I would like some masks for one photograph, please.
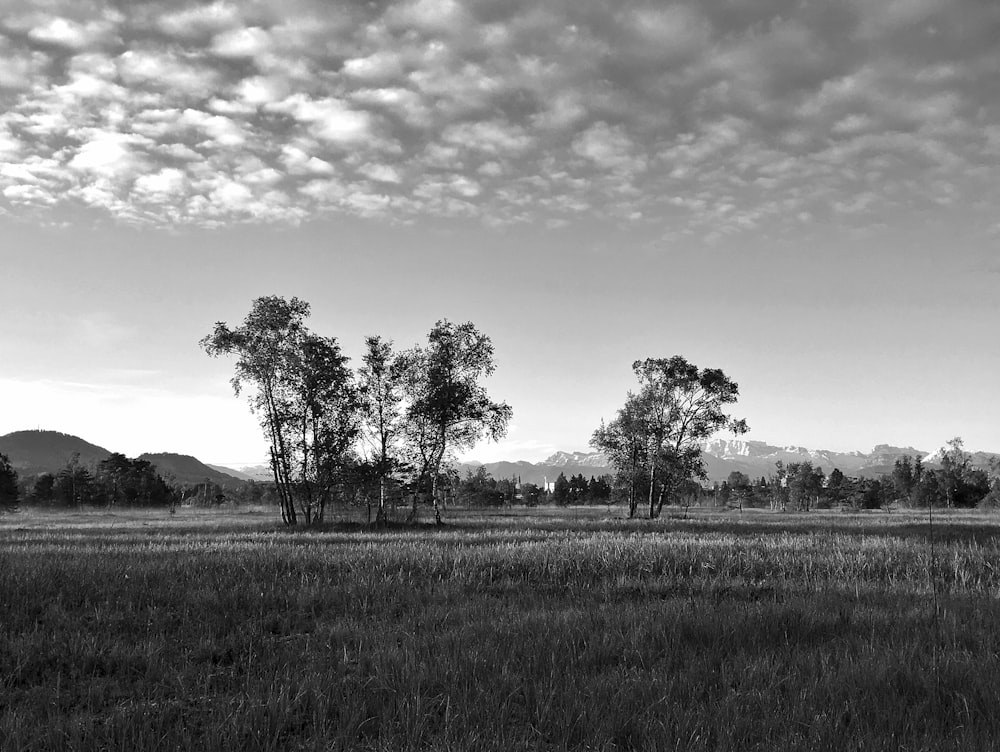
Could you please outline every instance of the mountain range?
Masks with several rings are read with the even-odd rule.
[[[875,477],[891,472],[895,461],[905,455],[923,458],[925,465],[932,467],[940,462],[940,451],[932,454],[910,447],[899,447],[882,444],[875,446],[871,452],[839,452],[794,446],[778,446],[759,441],[736,439],[713,439],[703,443],[703,457],[709,481],[724,481],[732,471],[739,471],[754,479],[772,474],[778,461],[786,464],[808,461],[828,473],[837,467],[847,476]],[[94,467],[112,452],[78,437],[53,431],[29,430],[14,432],[0,437],[0,453],[6,454],[21,476],[59,472],[76,452],[82,465]],[[481,466],[496,479],[518,477],[522,482],[540,484],[554,481],[559,474],[597,476],[614,472],[605,455],[598,452],[556,452],[541,462],[513,461],[484,463],[472,462],[459,463],[457,469],[462,475]],[[271,481],[270,468],[262,465],[236,469],[203,463],[192,456],[172,453],[144,453],[138,458],[151,462],[164,477],[173,482],[189,485],[210,481],[224,486],[248,480]],[[984,467],[998,454],[982,452],[971,452],[973,465]]]

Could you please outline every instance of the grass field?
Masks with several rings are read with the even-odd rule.
[[[654,522],[625,520],[603,508],[486,515],[451,510],[447,527],[373,529],[348,524],[319,531],[285,530],[271,513],[46,514],[27,512],[0,517],[0,750],[259,750],[396,749],[967,750],[1000,748],[1000,519],[982,515],[936,515],[932,551],[926,517],[901,514],[695,513]]]

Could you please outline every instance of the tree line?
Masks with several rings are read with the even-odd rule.
[[[993,457],[985,468],[975,466],[971,455],[965,451],[961,438],[954,438],[942,450],[938,467],[927,467],[920,456],[905,455],[895,460],[892,471],[875,478],[849,477],[835,467],[828,475],[809,461],[785,465],[778,461],[772,475],[754,481],[742,472],[732,471],[725,482],[715,485],[710,492],[717,505],[737,507],[769,507],[774,509],[802,511],[818,508],[877,509],[893,506],[913,508],[1000,508],[1000,458]]]
[[[67,507],[88,506],[127,506],[144,507],[165,506],[175,502],[180,491],[166,481],[148,460],[132,459],[115,452],[92,468],[80,462],[79,455],[74,453],[63,468],[55,473],[45,472],[21,481],[6,455],[0,455],[0,503],[10,508],[20,500],[29,503]]]

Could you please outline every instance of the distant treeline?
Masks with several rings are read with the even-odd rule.
[[[964,451],[961,439],[955,438],[942,451],[940,466],[935,468],[926,467],[919,456],[905,456],[895,461],[892,472],[879,478],[851,478],[834,468],[827,477],[821,468],[813,466],[811,462],[793,463],[785,466],[778,462],[774,474],[754,481],[741,472],[733,471],[723,484],[716,484],[710,493],[719,504],[728,506],[757,507],[806,511],[815,508],[879,509],[894,505],[917,508],[940,507],[973,508],[992,508],[1000,506],[1000,459],[994,457],[987,468],[973,466],[971,455]]]
[[[161,476],[154,465],[146,459],[131,459],[120,453],[114,453],[91,467],[82,463],[77,454],[73,455],[63,468],[54,473],[44,472],[20,478],[6,455],[0,453],[0,506],[8,508],[21,504],[60,508],[93,507],[170,507],[181,503],[211,505],[230,501],[239,503],[276,504],[276,496],[269,484],[235,480],[224,486],[206,479],[203,483],[173,483]]]

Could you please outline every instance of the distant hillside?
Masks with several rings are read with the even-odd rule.
[[[257,478],[247,473],[224,466],[222,466],[206,463],[206,465],[210,468],[243,481],[258,480]]]
[[[79,462],[86,467],[94,467],[112,453],[104,448],[90,443],[78,437],[54,431],[40,430],[27,430],[14,432],[0,437],[0,453],[6,454],[15,468],[21,476],[30,476],[45,472],[56,473],[65,467],[75,453],[79,453]]]
[[[194,485],[208,481],[222,485],[233,485],[242,481],[233,475],[213,468],[201,462],[192,456],[170,453],[143,453],[138,459],[146,460],[155,466],[159,474],[168,482],[186,485]]]

